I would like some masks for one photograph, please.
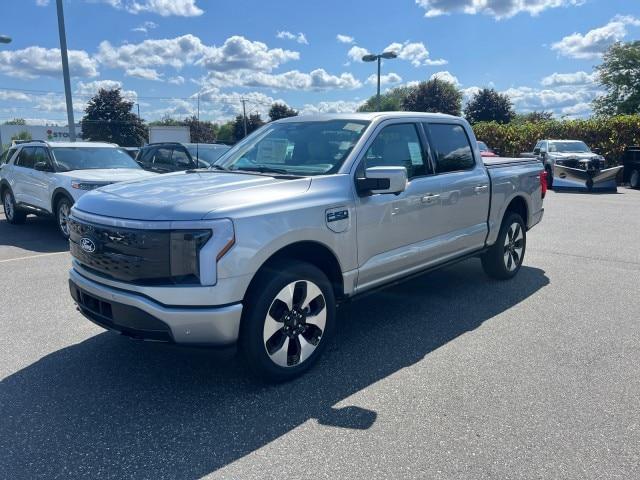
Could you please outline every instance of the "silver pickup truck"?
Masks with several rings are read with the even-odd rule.
[[[276,381],[298,376],[316,361],[336,326],[336,306],[359,294],[462,259],[478,255],[488,276],[507,280],[518,273],[525,253],[527,231],[543,218],[543,192],[540,161],[529,159],[482,159],[472,130],[466,120],[448,115],[394,112],[304,117],[295,117],[270,123],[240,142],[207,170],[190,170],[145,181],[116,184],[85,194],[74,206],[70,220],[70,244],[73,261],[69,282],[71,294],[83,315],[100,326],[135,338],[195,345],[223,346],[237,343],[249,366],[262,377]]]

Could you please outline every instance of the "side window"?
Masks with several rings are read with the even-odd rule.
[[[542,152],[547,152],[548,150],[548,142],[544,141],[540,144],[541,153]]]
[[[428,131],[436,164],[436,169],[437,173],[442,173],[473,169],[475,164],[471,146],[469,140],[463,127],[459,125],[447,124],[425,124],[425,127]]]
[[[0,157],[0,165],[4,164],[9,162],[15,151],[15,148],[11,148],[9,149],[4,151]]]
[[[172,163],[177,169],[185,169],[190,168],[194,165],[186,153],[186,152],[178,148],[173,150]]]
[[[383,128],[365,154],[364,163],[365,168],[380,166],[401,166],[405,167],[409,178],[422,175],[429,173],[428,165],[415,124],[395,124]]]
[[[22,148],[16,161],[16,165],[21,167],[28,168],[33,168],[35,163],[34,160],[34,147],[25,147]]]
[[[48,164],[46,165],[50,165],[50,163],[48,155],[45,149],[41,147],[36,147],[32,150],[34,150],[33,155],[33,164],[34,166],[38,163],[42,162]]]
[[[155,150],[153,160],[153,165],[171,166],[171,155],[172,151],[170,148],[166,148],[162,147]]]
[[[142,148],[138,154],[136,158],[136,161],[146,166],[149,166],[152,162],[153,155],[154,151],[154,148]]]

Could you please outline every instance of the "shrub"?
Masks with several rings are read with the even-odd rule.
[[[593,118],[585,120],[555,120],[532,123],[531,122],[519,123],[499,124],[495,122],[484,122],[475,124],[473,128],[477,138],[497,150],[504,156],[512,156],[516,157],[523,152],[531,152],[536,142],[542,139],[570,139],[581,140],[604,156],[609,166],[621,164],[624,151],[627,146],[640,144],[640,115],[625,115],[606,118]]]

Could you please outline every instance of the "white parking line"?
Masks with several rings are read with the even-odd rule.
[[[55,252],[36,255],[32,255],[28,256],[12,258],[8,259],[0,260],[0,263],[4,263],[14,261],[24,260],[34,258],[44,257],[56,255],[66,254],[70,253],[68,251],[65,251],[61,252]]]

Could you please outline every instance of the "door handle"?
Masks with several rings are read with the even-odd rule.
[[[479,194],[488,191],[488,185],[482,185],[474,187],[474,189],[475,193]]]
[[[433,194],[429,193],[421,197],[421,201],[422,203],[431,204],[435,202],[440,198],[440,194]]]

